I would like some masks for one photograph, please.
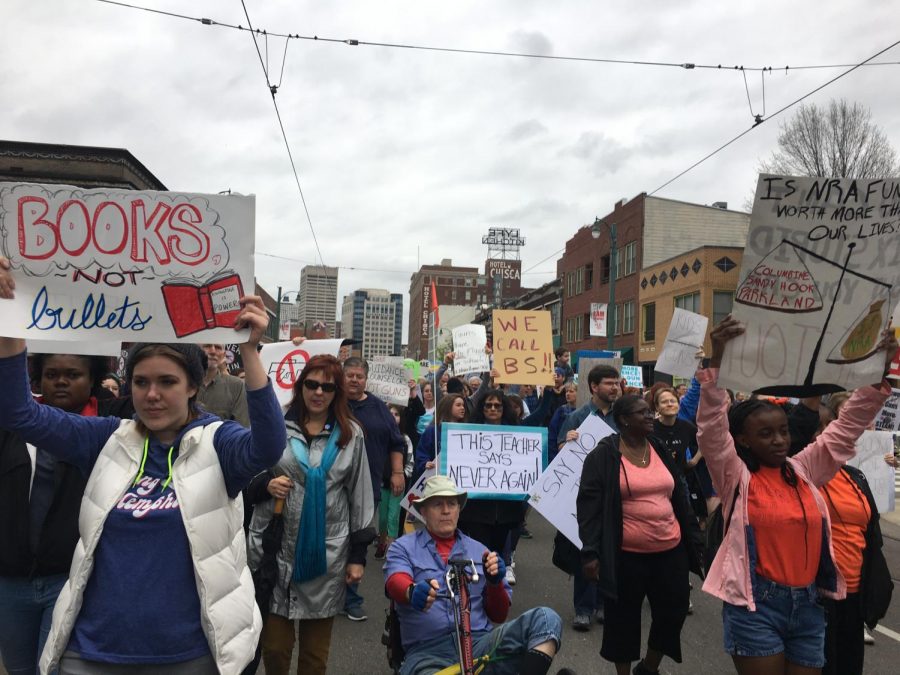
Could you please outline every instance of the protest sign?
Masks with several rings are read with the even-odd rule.
[[[896,431],[900,430],[900,389],[895,388],[876,417],[875,422],[875,430]]]
[[[623,360],[620,358],[595,358],[583,357],[578,359],[578,387],[576,401],[576,406],[580,407],[585,404],[590,400],[591,396],[589,381],[588,382],[590,370],[599,365],[609,365],[613,367],[621,373]]]
[[[590,312],[590,327],[589,332],[590,336],[607,336],[607,303],[591,303]]]
[[[893,302],[891,291],[900,281],[900,179],[868,180],[760,175],[732,314],[746,325],[746,334],[728,342],[718,383],[723,387],[792,396],[801,396],[855,388],[879,379],[884,365],[883,354],[876,352],[882,330],[888,327]]]
[[[401,508],[405,509],[421,522],[424,523],[424,518],[419,514],[417,509],[412,508],[411,504],[419,499],[424,493],[426,480],[437,473],[437,468],[440,454],[435,462],[435,466],[429,469],[425,469],[419,478],[410,488],[400,503]]]
[[[421,363],[413,359],[406,358],[402,361],[407,372],[407,379],[413,379],[418,381],[421,376]]]
[[[457,487],[468,492],[470,498],[513,499],[524,500],[532,487],[538,479],[547,461],[547,428],[518,426],[443,423],[441,429],[440,473],[453,479]]]
[[[893,511],[895,507],[895,494],[894,469],[884,461],[884,456],[893,453],[894,449],[893,436],[891,432],[866,430],[856,443],[857,455],[846,464],[856,467],[865,474],[876,503],[879,513],[885,513]]]
[[[28,354],[40,353],[47,354],[66,354],[92,356],[100,356],[119,357],[122,350],[122,343],[118,341],[99,341],[95,340],[84,342],[28,339],[26,343]]]
[[[700,363],[697,353],[703,347],[709,318],[680,308],[675,308],[667,333],[663,347],[655,366],[655,371],[679,377],[688,378],[693,377]]]
[[[5,336],[57,340],[233,342],[242,341],[247,331],[236,332],[233,327],[240,310],[239,298],[253,291],[254,198],[245,196],[82,188],[21,183],[0,183],[0,244],[14,271],[17,286],[15,299],[0,303],[0,325]]]
[[[543,473],[529,494],[529,504],[580,549],[581,543],[578,533],[578,527],[576,511],[576,499],[585,458],[596,446],[599,440],[615,432],[598,415],[589,415],[578,428],[578,439],[566,443]]]
[[[454,375],[461,375],[486,372],[490,370],[489,356],[484,352],[487,341],[485,327],[477,324],[466,324],[452,329],[453,348],[454,354],[453,369]]]
[[[642,369],[640,366],[624,365],[620,368],[622,377],[626,382],[626,386],[638,388],[643,388]]]
[[[399,357],[377,356],[370,362],[367,385],[367,390],[385,402],[403,406],[408,405],[410,394],[407,371],[403,358]]]
[[[243,363],[240,351],[240,345],[235,343],[226,343],[224,346],[225,358],[228,368],[229,374],[233,374],[238,370],[243,368]]]
[[[499,372],[499,382],[510,384],[536,384],[553,385],[555,357],[553,351],[552,332],[550,312],[542,310],[493,310],[493,342],[494,366]]]
[[[293,388],[296,380],[311,357],[321,354],[328,354],[337,357],[341,345],[342,339],[329,339],[325,340],[305,340],[299,345],[294,345],[292,341],[264,344],[261,350],[260,355],[263,365],[272,381],[276,395],[281,405],[287,405],[293,397]]]

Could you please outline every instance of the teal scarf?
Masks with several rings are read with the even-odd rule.
[[[290,443],[294,455],[306,475],[304,499],[296,544],[294,565],[292,578],[294,583],[301,583],[324,575],[326,571],[326,548],[325,539],[326,507],[326,476],[333,464],[339,451],[338,442],[340,435],[340,427],[336,422],[329,437],[319,465],[315,467],[310,467],[308,446],[304,440],[292,437]]]

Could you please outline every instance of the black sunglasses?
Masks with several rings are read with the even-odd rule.
[[[502,403],[492,403],[488,402],[483,404],[483,408],[486,409],[502,409]]]
[[[334,393],[336,390],[336,384],[332,382],[320,382],[310,378],[304,380],[303,384],[306,389],[311,391],[315,391],[320,388],[325,393]]]

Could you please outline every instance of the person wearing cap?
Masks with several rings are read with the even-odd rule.
[[[540,675],[546,674],[561,643],[562,624],[559,617],[551,608],[539,607],[528,610],[515,619],[505,623],[511,601],[511,590],[505,579],[506,566],[497,552],[487,550],[484,545],[460,532],[457,527],[460,512],[466,503],[467,493],[458,489],[448,476],[437,475],[427,479],[422,497],[413,504],[425,521],[425,528],[397,539],[388,550],[384,571],[386,591],[395,604],[399,620],[402,644],[407,655],[400,670],[401,675],[424,675],[458,663],[453,613],[447,593],[445,577],[450,559],[463,558],[473,561],[477,577],[473,574],[469,584],[471,603],[470,610],[473,650],[475,658],[491,653],[497,659],[490,672],[499,674]]]
[[[89,476],[79,517],[79,535],[68,579],[59,596],[40,664],[40,672],[127,674],[139,669],[161,675],[180,673],[237,675],[252,658],[262,625],[246,560],[240,492],[255,474],[278,461],[287,442],[282,413],[256,349],[269,321],[259,296],[243,296],[234,328],[249,329],[244,354],[252,431],[204,412],[196,406],[196,395],[204,376],[205,356],[199,346],[186,344],[138,344],[132,348],[125,367],[136,413],[134,419],[87,417],[34,402],[27,377],[25,340],[0,337],[0,380],[6,384],[0,392],[0,428],[16,431],[27,442],[40,447]],[[13,298],[14,287],[7,260],[0,258],[0,298]]]

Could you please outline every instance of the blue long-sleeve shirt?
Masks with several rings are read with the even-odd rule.
[[[684,396],[679,400],[679,411],[676,417],[696,425],[696,417],[700,399],[700,394],[701,388],[699,382],[695,376],[691,381],[690,385]]]
[[[68,648],[86,659],[114,663],[177,663],[202,656],[210,651],[200,620],[200,604],[189,544],[173,484],[166,485],[169,447],[150,437],[143,477],[127,490],[108,515],[94,554],[95,560]],[[36,403],[30,394],[25,353],[0,360],[0,380],[8,385],[0,389],[0,427],[17,431],[23,438],[89,474],[106,442],[120,425],[120,418],[85,417]],[[251,431],[232,421],[223,422],[213,437],[229,496],[235,498],[254,475],[278,462],[286,445],[286,434],[281,410],[271,386],[247,393]],[[173,443],[172,462],[176,460],[181,439],[187,430],[219,420],[207,413],[186,426]]]
[[[440,448],[440,436],[435,442],[435,425],[433,421],[426,428],[420,437],[419,442],[415,451],[415,463],[413,477],[416,478],[422,474],[428,461],[433,461]],[[436,431],[439,435],[440,430]]]

